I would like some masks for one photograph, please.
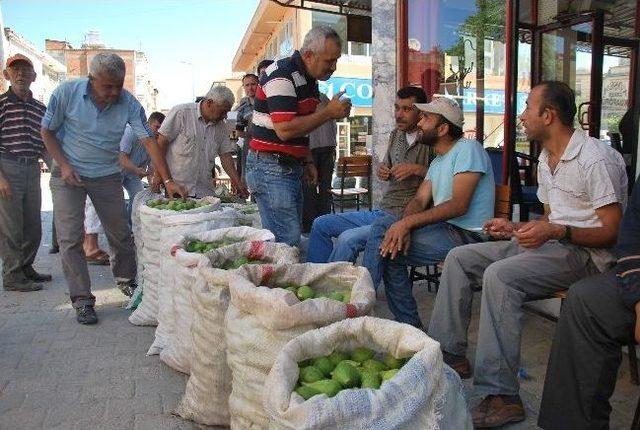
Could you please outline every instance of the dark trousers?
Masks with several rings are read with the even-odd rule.
[[[332,176],[335,162],[335,146],[317,148],[311,150],[314,164],[318,172],[318,182],[317,186],[304,183],[303,188],[303,232],[309,232],[314,221],[317,217],[331,212],[331,196],[330,192]]]
[[[1,158],[0,165],[4,176],[10,184],[12,195],[10,199],[0,198],[0,256],[3,261],[3,271],[4,281],[13,281],[24,278],[23,268],[33,265],[40,243],[41,237],[41,204],[40,169],[37,160],[27,164],[7,158]]]
[[[624,306],[617,290],[615,271],[610,270],[604,273],[583,279],[571,286],[563,307],[553,343],[545,382],[538,423],[545,430],[578,429],[585,430],[608,429],[611,409],[609,399],[615,388],[617,373],[621,360],[621,347],[629,342],[634,335],[635,313]]]

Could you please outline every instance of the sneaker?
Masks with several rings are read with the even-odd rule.
[[[461,379],[467,379],[471,377],[471,367],[470,363],[466,357],[457,355],[451,354],[443,350],[443,361],[455,371],[457,372]]]
[[[524,421],[525,417],[525,411],[521,400],[518,395],[513,396],[501,395],[489,395],[483,399],[479,405],[472,409],[472,416],[474,428],[490,428],[499,427],[508,423]]]
[[[87,325],[96,324],[98,320],[96,313],[93,306],[89,305],[85,305],[77,308],[76,309],[77,316],[76,317],[78,323]]]
[[[49,274],[42,274],[35,271],[32,266],[27,266],[23,268],[23,272],[26,278],[36,282],[48,282],[52,280],[52,276]]]
[[[128,297],[132,296],[137,287],[137,285],[134,280],[117,280],[116,284],[119,290]]]
[[[25,292],[36,291],[42,290],[42,285],[34,282],[32,280],[25,278],[13,280],[5,280],[3,284],[4,290],[9,291]]]

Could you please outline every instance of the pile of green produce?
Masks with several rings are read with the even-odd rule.
[[[283,288],[295,294],[297,298],[301,301],[317,298],[327,298],[339,301],[348,304],[351,297],[351,291],[348,290],[344,291],[333,290],[327,293],[317,292],[313,290],[313,288],[307,285],[297,285],[291,284],[287,286],[278,288]]]
[[[262,260],[256,259],[251,259],[247,257],[240,257],[227,263],[222,266],[222,269],[227,270],[231,270],[236,269],[240,267],[245,264],[262,264],[263,262]]]
[[[362,347],[358,347],[353,350],[350,355],[344,352],[336,351],[327,356],[311,359],[298,363],[299,371],[299,377],[294,391],[306,400],[318,394],[324,394],[331,398],[343,390],[364,388],[379,389],[383,382],[394,377],[408,359],[398,359],[387,353],[382,360],[375,359],[376,353],[372,350]]]
[[[240,242],[239,240],[227,239],[220,240],[211,242],[207,242],[196,240],[188,242],[187,246],[185,248],[187,252],[204,253],[222,247],[234,244]]]
[[[205,206],[211,203],[205,200],[183,199],[175,199],[171,200],[159,199],[154,200],[147,201],[147,205],[152,208],[164,210],[182,211],[189,210]]]
[[[244,203],[247,201],[241,197],[236,195],[227,194],[223,194],[218,196],[216,196],[220,199],[221,203]]]

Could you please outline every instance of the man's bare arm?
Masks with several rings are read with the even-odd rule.
[[[403,213],[403,218],[410,216],[425,210],[431,201],[432,197],[432,186],[431,181],[423,181],[417,191],[414,197],[407,205]]]

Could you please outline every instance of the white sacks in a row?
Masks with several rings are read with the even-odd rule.
[[[443,363],[439,344],[417,328],[389,320],[370,317],[363,317],[343,321],[315,330],[307,332],[290,341],[280,352],[270,372],[264,387],[265,394],[264,407],[270,421],[270,429],[308,430],[313,429],[348,429],[389,430],[393,429],[464,430],[473,428],[460,379],[454,371]],[[383,383],[379,389],[361,388],[343,390],[330,399],[324,394],[314,396],[306,401],[294,391],[299,375],[298,362],[328,355],[335,351],[351,352],[356,347],[364,347],[384,354],[388,353],[397,358],[411,358],[396,375]]]
[[[230,423],[232,429],[264,429],[269,425],[263,406],[264,396],[272,394],[264,391],[264,383],[277,355],[287,342],[305,332],[345,319],[368,314],[373,307],[376,298],[368,270],[348,263],[308,264],[261,266],[246,265],[238,270],[238,275],[229,281],[230,289],[230,302],[225,321],[225,332],[227,343],[227,360],[232,373],[232,391],[229,399]],[[293,292],[278,287],[286,287],[290,284],[311,286],[315,291],[327,293],[334,289],[351,290],[351,296],[348,305],[334,299],[322,298],[299,301]]]
[[[142,254],[137,257],[142,259],[143,271],[143,294],[142,301],[128,319],[133,325],[157,325],[158,299],[158,291],[161,271],[162,249],[169,250],[171,246],[179,236],[187,233],[211,230],[219,228],[235,226],[237,214],[231,209],[219,210],[220,204],[219,200],[211,197],[204,198],[212,204],[179,212],[152,208],[145,204],[141,205],[140,210],[141,233],[143,244]]]
[[[193,241],[212,242],[226,240],[235,242],[243,240],[255,240],[259,241],[274,240],[274,235],[268,230],[261,230],[248,227],[228,227],[209,231],[192,232],[179,236],[171,246],[166,246],[161,255],[162,266],[160,280],[158,286],[158,302],[157,325],[154,341],[146,355],[157,355],[165,348],[172,333],[176,311],[191,313],[190,297],[191,287],[195,281],[196,265],[210,266],[209,258],[203,253],[186,251],[189,242]],[[169,365],[177,370],[188,374],[186,366]]]
[[[192,290],[191,303],[193,313],[181,312],[177,309],[173,336],[184,356],[184,351],[192,351],[190,363],[190,377],[187,383],[184,395],[176,412],[182,417],[202,424],[213,425],[229,425],[228,399],[231,389],[231,378],[226,359],[226,344],[224,334],[224,316],[227,310],[229,299],[229,280],[236,276],[237,270],[224,270],[201,265]],[[209,252],[207,256],[214,267],[221,267],[240,257],[247,257],[280,264],[294,263],[298,262],[298,249],[281,243],[259,242],[254,241],[235,244]],[[172,348],[171,344],[160,353],[160,359],[177,370],[180,364],[178,359],[169,352],[179,348]]]

